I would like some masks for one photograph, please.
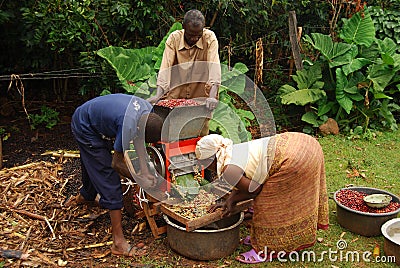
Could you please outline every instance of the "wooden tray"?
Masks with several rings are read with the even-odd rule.
[[[161,212],[181,223],[185,225],[187,231],[189,232],[210,224],[223,218],[221,209],[198,218],[193,219],[189,219],[184,217],[169,208],[172,205],[162,204],[161,203],[160,208]],[[241,212],[252,206],[253,202],[253,198],[248,200],[242,201],[236,204],[232,214],[240,213]]]

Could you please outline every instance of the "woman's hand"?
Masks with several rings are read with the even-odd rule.
[[[228,199],[222,202],[220,202],[209,207],[208,212],[213,212],[217,210],[217,209],[221,209],[223,212],[223,214],[221,214],[225,217],[226,216],[230,216],[233,210],[234,205],[232,201],[228,198]]]
[[[215,204],[214,204],[209,207],[208,210],[209,213],[215,212],[217,209],[222,208],[220,209],[225,210],[225,202],[220,202]]]

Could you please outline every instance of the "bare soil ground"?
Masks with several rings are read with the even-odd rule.
[[[2,223],[0,229],[0,249],[11,249],[30,254],[26,260],[0,257],[0,267],[62,267],[172,267],[229,267],[231,262],[236,262],[231,258],[217,262],[194,261],[181,256],[171,250],[168,244],[165,233],[161,238],[155,239],[145,219],[132,217],[125,212],[123,218],[123,225],[126,237],[134,244],[141,243],[146,254],[142,257],[128,258],[113,256],[110,251],[110,243],[111,239],[109,214],[105,210],[83,206],[71,208],[62,207],[65,201],[70,195],[76,195],[80,186],[81,172],[79,158],[63,157],[42,154],[48,151],[76,151],[77,147],[70,130],[70,117],[75,107],[71,106],[63,109],[59,109],[61,121],[51,129],[39,129],[38,139],[35,139],[35,132],[31,130],[26,116],[23,112],[19,112],[10,117],[0,116],[0,127],[4,128],[10,135],[8,139],[3,142],[3,167],[0,171],[0,219]]]

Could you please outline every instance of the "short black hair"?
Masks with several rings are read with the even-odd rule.
[[[199,27],[204,27],[205,25],[205,19],[204,15],[200,11],[196,9],[192,9],[185,13],[182,24],[185,25],[191,24],[192,26]]]
[[[163,119],[157,114],[153,112],[152,112],[147,115],[147,117],[145,129],[145,142],[150,143],[155,143],[161,140],[161,134],[163,123]]]

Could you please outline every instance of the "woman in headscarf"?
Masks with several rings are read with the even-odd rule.
[[[303,133],[289,132],[234,145],[231,140],[216,134],[207,135],[201,138],[196,145],[196,156],[201,164],[217,172],[219,178],[229,183],[233,188],[228,197],[222,203],[218,203],[210,210],[223,209],[224,215],[229,216],[236,203],[245,200],[254,198],[250,240],[253,249],[238,256],[237,260],[247,263],[256,263],[265,261],[294,251],[298,251],[311,246],[315,243],[317,229],[327,229],[329,224],[328,213],[328,201],[325,176],[324,157],[321,147],[316,139]]]

